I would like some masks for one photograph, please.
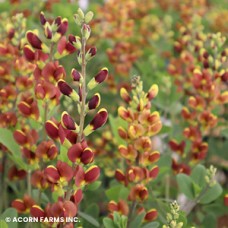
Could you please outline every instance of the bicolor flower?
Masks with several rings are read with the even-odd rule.
[[[107,79],[108,75],[108,69],[106,68],[102,68],[98,74],[90,80],[87,86],[89,90],[90,89],[91,90],[101,83]]]
[[[103,126],[106,122],[108,117],[108,113],[106,109],[102,108],[103,109],[100,109],[94,117],[92,121],[91,121],[89,125],[88,124],[84,130],[85,137],[86,136],[87,136],[97,129]]]

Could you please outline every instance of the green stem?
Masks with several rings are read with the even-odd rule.
[[[44,106],[44,112],[43,123],[44,123],[42,131],[43,133],[42,137],[42,141],[47,140],[47,135],[45,127],[45,124],[47,120],[48,110],[48,103],[49,102],[45,101]],[[40,204],[42,192],[41,188],[40,190],[39,188],[38,193],[37,203]],[[40,169],[42,170],[44,166],[44,163],[42,159],[40,161]]]
[[[210,187],[208,183],[203,190],[201,192],[193,201],[189,201],[183,206],[181,210],[186,212],[186,215],[189,215],[190,213],[199,202],[204,195],[208,190]]]
[[[82,57],[81,72],[83,80],[82,79],[81,92],[81,99],[82,99],[80,103],[80,116],[79,131],[77,141],[77,143],[81,142],[83,138],[84,123],[86,114],[86,98],[87,94],[86,89],[86,58],[85,60],[86,52],[86,41],[85,37],[82,37],[82,44],[81,51]],[[65,198],[67,200],[69,200],[71,195],[74,183],[74,181],[71,181],[68,186],[68,189],[66,193]],[[73,167],[72,165],[73,171],[76,167],[76,163],[73,163]]]
[[[32,192],[31,181],[31,170],[28,170],[27,175],[27,187],[28,195],[31,196],[32,196]]]
[[[86,89],[86,65],[85,54],[86,40],[83,36],[82,41],[82,49],[81,47],[82,55],[82,73],[81,71],[83,79],[82,84],[82,88],[81,97],[82,95],[80,118],[79,132],[77,142],[81,142],[82,141],[84,126],[85,114],[86,116],[85,110],[86,98],[87,94]]]
[[[170,198],[170,175],[168,174],[165,179],[166,179],[166,181],[165,184],[166,182],[165,189],[165,198],[168,199]]]
[[[131,205],[129,215],[128,217],[127,228],[131,227],[130,226],[130,224],[134,215],[136,206],[137,206],[137,202],[135,201],[133,201]]]

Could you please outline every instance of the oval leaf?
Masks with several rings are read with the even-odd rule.
[[[178,174],[177,176],[177,180],[178,186],[181,192],[185,195],[186,195],[186,197],[190,199],[194,199],[194,192],[192,180],[190,177],[184,174]]]

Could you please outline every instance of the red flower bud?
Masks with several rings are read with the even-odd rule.
[[[155,97],[157,96],[158,92],[158,86],[155,84],[153,84],[150,88],[147,94],[147,98],[150,100],[151,100]]]
[[[93,132],[95,130],[103,126],[106,122],[108,117],[108,113],[106,109],[102,108],[102,110],[101,108],[90,123],[85,129],[84,132],[85,136],[87,136]]]
[[[64,80],[60,79],[58,82],[58,88],[60,89],[61,93],[72,98],[73,100],[78,101],[79,101],[79,96],[76,92],[76,91],[71,88]]]
[[[58,182],[60,178],[60,175],[57,169],[57,168],[52,165],[48,166],[47,169],[46,167],[44,171],[47,179],[52,183],[54,183],[54,184]]]
[[[32,109],[30,105],[24,101],[21,101],[18,105],[18,109],[19,109],[21,113],[28,116],[29,115],[31,115],[32,111]]]
[[[60,23],[58,28],[57,31],[59,33],[63,36],[66,32],[68,28],[68,20],[65,18],[61,20],[61,23]]]
[[[174,140],[170,140],[169,145],[171,149],[172,150],[180,154],[181,155],[183,155],[185,147],[185,141],[181,141],[179,144]]]
[[[124,183],[126,179],[126,178],[123,172],[119,169],[118,168],[115,172],[115,178],[120,182]]]
[[[93,78],[89,81],[88,86],[88,87],[90,90],[97,86],[99,84],[106,80],[106,79],[108,76],[108,69],[106,68],[102,68],[98,74]]]
[[[69,160],[73,161],[71,162],[76,162],[78,158],[79,159],[80,158],[83,151],[83,149],[81,143],[77,143],[75,144],[69,148],[68,152],[67,156],[68,155]]]
[[[40,158],[51,160],[55,158],[57,156],[58,152],[58,150],[55,144],[51,141],[44,141],[40,143],[37,148],[35,152],[36,156]]]
[[[86,165],[87,164],[91,163],[92,161],[93,163],[94,155],[94,154],[90,148],[85,148],[85,149],[82,154],[81,157],[81,162]]]
[[[71,201],[72,201],[77,205],[80,203],[83,198],[83,193],[81,189],[76,190],[75,192],[71,197]]]
[[[26,209],[26,208],[23,201],[21,199],[17,199],[12,202],[12,207],[14,207],[19,213],[23,213]]]
[[[64,128],[70,130],[76,130],[76,125],[74,121],[70,115],[65,111],[64,111],[61,116],[61,123]]]
[[[37,205],[33,205],[31,209],[30,210],[31,215],[35,217],[42,218],[40,217],[45,217],[45,213],[43,209],[39,206]]]
[[[123,139],[127,139],[128,138],[128,134],[126,130],[122,127],[120,126],[118,129],[118,133],[121,138]]]
[[[129,94],[125,88],[123,86],[120,90],[120,95],[123,100],[127,103],[128,103],[132,100]]]
[[[40,22],[43,26],[45,24],[47,20],[46,19],[43,12],[41,12],[40,15]]]
[[[42,42],[36,34],[31,31],[28,31],[26,34],[27,39],[29,43],[30,43],[33,48],[40,49],[41,51],[42,47]]]
[[[81,44],[80,37],[76,36],[74,36],[70,34],[68,40],[69,38],[69,41],[75,48],[80,49],[81,49]]]
[[[146,213],[145,218],[144,216],[145,221],[149,222],[155,220],[157,218],[158,214],[157,210],[156,209],[152,209],[150,210]]]
[[[42,85],[41,84],[37,84],[35,88],[35,94],[37,99],[44,99],[46,94],[44,89]]]
[[[157,176],[159,172],[159,167],[158,166],[154,166],[150,171],[149,174],[150,178],[155,179]]]
[[[148,160],[153,163],[157,162],[158,161],[160,157],[160,153],[157,151],[152,152],[150,155],[149,154]]]
[[[82,76],[77,70],[73,68],[71,72],[72,79],[75,81],[79,82],[82,77]]]
[[[87,183],[91,183],[95,181],[99,178],[100,174],[100,170],[98,166],[94,165],[92,166],[88,169],[87,169],[85,173],[85,177],[84,178]]]
[[[35,52],[29,45],[25,45],[23,49],[24,54],[27,60],[30,61],[34,61],[35,59]]]
[[[111,200],[108,204],[108,210],[111,212],[118,211],[118,206],[116,202],[112,200],[112,202]]]
[[[29,196],[28,195],[24,195],[23,199],[21,200],[22,199],[17,199],[12,202],[12,207],[13,207],[20,213],[28,213],[30,209],[35,203],[33,199]]]
[[[19,145],[25,145],[28,141],[26,134],[20,130],[16,130],[13,135],[14,137],[14,138]]]
[[[25,178],[26,176],[26,171],[22,169],[18,169],[14,164],[9,170],[8,172],[8,176],[9,180],[13,181],[14,180],[21,180]]]
[[[57,125],[52,121],[48,120],[45,124],[45,128],[47,133],[50,138],[55,139],[59,138],[59,129]]]
[[[224,205],[227,206],[228,206],[228,195],[227,193],[224,197]]]
[[[71,96],[70,95],[73,91],[73,90],[64,80],[60,79],[58,82],[58,86],[60,90],[62,93],[63,94],[67,96]]]
[[[59,15],[57,18],[55,18],[54,22],[58,27],[61,23],[62,19]]]
[[[101,94],[97,93],[89,100],[88,105],[89,109],[91,110],[95,109],[99,106],[100,102],[100,95]]]
[[[90,48],[87,52],[85,57],[87,61],[88,61],[93,58],[96,54],[97,50],[96,47],[91,47],[93,48]]]
[[[44,32],[47,39],[52,39],[52,34],[53,36],[52,32],[51,27],[49,23],[46,23],[44,27]]]

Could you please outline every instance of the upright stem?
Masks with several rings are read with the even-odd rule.
[[[47,135],[45,127],[45,124],[47,120],[48,110],[48,103],[49,102],[45,101],[44,106],[44,114],[43,121],[44,125],[43,126],[43,131],[42,129],[43,133],[42,138],[43,141],[47,139]],[[43,190],[39,189],[37,201],[39,202],[37,203],[40,203],[42,192],[42,191]],[[44,164],[43,160],[40,160],[40,168],[42,169],[44,165]]]
[[[199,202],[204,195],[208,190],[210,187],[208,183],[205,187],[198,196],[199,197],[196,197],[193,201],[189,201],[184,205],[183,206],[181,209],[183,211],[185,211],[187,216],[190,214],[190,213]]]
[[[81,50],[82,54],[82,60],[81,71],[83,79],[82,83],[81,92],[82,101],[81,102],[80,123],[79,128],[80,128],[78,136],[77,142],[81,142],[82,141],[84,126],[85,114],[86,116],[85,110],[86,98],[87,94],[86,89],[86,65],[85,54],[86,40],[83,36],[82,39],[82,46]]]
[[[27,186],[28,190],[27,188],[28,194],[30,196],[32,196],[32,192],[31,181],[31,170],[28,170],[27,175]]]
[[[127,228],[131,227],[130,226],[130,224],[134,215],[136,206],[137,206],[137,202],[135,201],[133,201],[131,205],[129,215],[128,217]]]
[[[81,53],[82,57],[81,72],[83,80],[82,81],[81,89],[81,93],[80,112],[80,116],[79,131],[77,141],[77,143],[81,142],[83,138],[84,123],[86,114],[86,98],[87,94],[86,87],[86,58],[85,60],[86,52],[86,41],[85,37],[82,37],[82,42]],[[72,192],[72,188],[75,182],[71,181],[68,186],[68,189],[66,193],[65,198],[67,200],[69,200]],[[75,169],[76,165],[77,164],[73,163],[73,169]]]

